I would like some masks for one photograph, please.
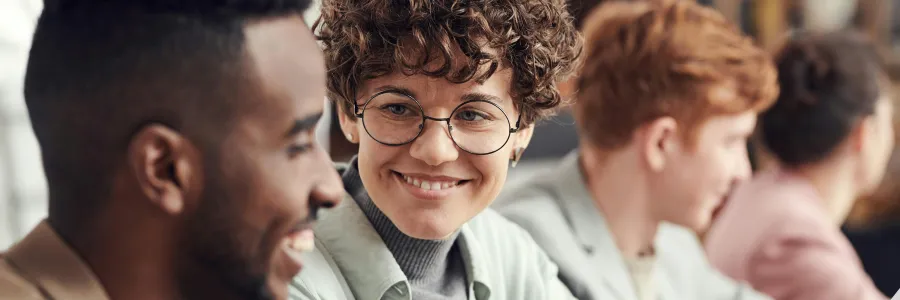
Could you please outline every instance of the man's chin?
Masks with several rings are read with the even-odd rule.
[[[696,233],[701,234],[706,232],[709,228],[712,220],[710,216],[713,214],[708,213],[695,219],[688,227]]]
[[[702,214],[683,214],[681,219],[675,220],[669,221],[669,222],[679,226],[684,227],[693,231],[696,233],[703,233],[707,231],[710,225],[711,221],[710,217],[710,213]],[[695,216],[692,218],[689,216]]]
[[[285,280],[271,275],[267,286],[269,293],[272,297],[269,299],[276,300],[287,300],[289,295],[289,288],[290,280]]]
[[[272,263],[268,278],[267,279],[267,287],[274,300],[281,300],[288,299],[288,288],[294,277],[298,275],[302,267],[299,263],[299,261],[295,261],[290,256],[290,255],[279,249],[273,255]]]

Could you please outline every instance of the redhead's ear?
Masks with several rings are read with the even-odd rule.
[[[641,156],[652,171],[661,171],[667,163],[666,158],[680,147],[677,122],[671,117],[661,117],[645,125],[636,132],[635,137],[638,143]]]

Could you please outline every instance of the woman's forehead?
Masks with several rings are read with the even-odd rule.
[[[469,100],[474,96],[485,98],[499,104],[512,104],[511,83],[511,71],[507,69],[496,72],[484,82],[479,82],[472,80],[462,83],[455,83],[441,77],[433,77],[423,74],[407,75],[397,72],[365,81],[360,89],[359,100],[364,100],[380,92],[391,90],[405,93],[415,98],[422,104],[449,101],[462,101]]]

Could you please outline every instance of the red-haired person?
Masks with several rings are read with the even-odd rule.
[[[583,68],[579,74],[577,97],[574,111],[581,140],[580,147],[563,160],[560,166],[510,190],[498,203],[501,213],[527,230],[560,267],[560,277],[580,299],[758,299],[767,297],[729,279],[711,267],[694,232],[706,230],[713,211],[729,194],[734,184],[748,177],[750,172],[745,143],[754,129],[757,113],[772,104],[777,92],[774,66],[767,54],[717,12],[691,1],[621,1],[604,3],[584,21],[586,49]]]

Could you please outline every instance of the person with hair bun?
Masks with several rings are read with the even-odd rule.
[[[359,144],[359,154],[343,167],[342,176],[348,196],[342,204],[321,219],[316,228],[317,250],[309,258],[308,268],[294,281],[294,298],[324,300],[365,299],[436,299],[552,300],[573,298],[557,277],[557,268],[525,231],[488,208],[503,188],[510,165],[515,166],[530,142],[535,122],[547,115],[562,101],[557,84],[574,72],[581,50],[581,36],[573,25],[563,0],[417,0],[395,1],[373,0],[325,0],[314,29],[323,45],[328,72],[328,95],[337,105],[341,129],[348,141]]]
[[[760,173],[737,190],[706,237],[705,243],[711,261],[724,273],[780,300],[803,300],[846,299],[863,300],[886,299],[876,288],[864,270],[852,246],[840,230],[855,200],[873,191],[881,180],[894,145],[893,116],[890,84],[873,47],[859,32],[846,31],[827,33],[801,33],[791,38],[779,53],[776,60],[781,91],[775,105],[760,116],[761,141],[777,162],[777,167]]]
[[[318,209],[337,205],[344,189],[325,150],[315,142],[314,128],[322,112],[325,93],[325,70],[321,52],[302,16],[311,0],[109,0],[59,0],[46,3],[34,35],[25,77],[25,102],[40,148],[49,190],[49,215],[25,237],[0,256],[0,299],[134,300],[215,299],[267,300],[288,298],[288,284],[303,267],[303,254],[314,247],[312,228]]]

